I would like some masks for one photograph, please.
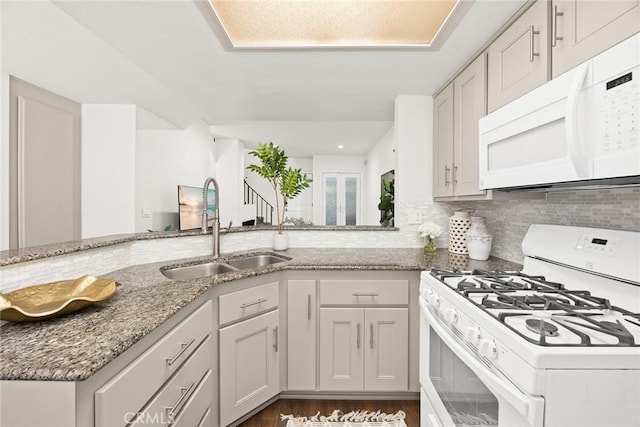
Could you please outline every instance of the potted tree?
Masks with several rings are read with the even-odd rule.
[[[394,180],[386,180],[386,178],[383,182],[383,187],[380,198],[380,201],[377,208],[381,211],[381,217],[380,222],[383,227],[393,226],[394,212]]]
[[[292,168],[287,165],[288,159],[284,151],[271,142],[267,144],[259,142],[257,149],[248,153],[258,158],[261,162],[261,165],[254,164],[248,165],[247,169],[256,173],[268,181],[274,190],[275,194],[275,199],[277,230],[273,238],[273,246],[275,250],[286,250],[288,247],[288,238],[284,231],[284,223],[288,201],[298,196],[302,191],[310,186],[311,179],[302,174],[301,169]]]

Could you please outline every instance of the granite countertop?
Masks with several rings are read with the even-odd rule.
[[[465,256],[449,254],[445,248],[426,258],[421,248],[397,249],[290,249],[279,253],[292,259],[285,263],[188,281],[171,281],[160,274],[160,267],[171,265],[183,265],[204,261],[205,257],[132,266],[103,275],[117,280],[120,284],[115,295],[109,299],[67,316],[42,322],[20,323],[3,323],[0,327],[0,380],[82,381],[88,378],[196,298],[213,286],[230,281],[283,270],[426,270],[431,268],[456,269],[521,270],[521,265],[495,258],[484,261],[474,261]],[[271,252],[267,249],[223,254],[223,259],[242,255]]]

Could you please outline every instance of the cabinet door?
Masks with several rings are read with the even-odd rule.
[[[640,0],[563,0],[553,2],[552,21],[553,34],[551,35],[552,55],[552,76],[555,77],[576,66],[619,42],[640,31]]]
[[[457,77],[454,82],[454,165],[452,171],[452,177],[455,196],[486,194],[485,190],[479,190],[479,163],[478,155],[479,139],[478,120],[486,114],[486,55],[482,54]]]
[[[491,112],[546,82],[548,73],[548,57],[547,42],[548,38],[547,19],[547,1],[540,0],[535,3],[499,37],[492,43],[488,50],[488,110]]]
[[[287,359],[288,369],[288,390],[316,390],[316,284],[315,280],[288,280],[288,287],[287,307],[288,313],[288,355]]]
[[[229,326],[220,330],[219,342],[220,350],[220,425],[226,426],[259,405],[280,392],[279,384],[280,372],[279,366],[278,339],[279,309],[257,317]]]
[[[454,107],[453,82],[439,94],[434,99],[434,115],[433,119],[434,133],[434,137],[433,144],[434,148],[433,159],[433,196],[438,197],[453,196],[453,186],[451,177],[453,160],[454,128]]]
[[[363,378],[364,326],[364,309],[353,308],[321,308],[320,314],[320,389],[324,391],[362,390],[364,385]]]
[[[408,391],[408,308],[373,308],[365,310],[365,359],[364,388],[368,391]]]

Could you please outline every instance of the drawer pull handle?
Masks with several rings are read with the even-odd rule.
[[[529,57],[530,62],[534,62],[534,57],[539,56],[540,56],[540,54],[535,52],[534,41],[534,36],[540,34],[540,31],[536,31],[534,28],[534,25],[531,25],[530,30],[530,35],[531,33],[530,40],[530,59]]]
[[[370,348],[373,349],[374,347],[374,327],[373,323],[370,323]]]
[[[360,339],[360,323],[357,323],[357,338],[356,342],[357,346],[357,349],[360,349],[360,344],[361,346]]]
[[[195,342],[195,338],[192,338],[190,341],[185,344],[181,344],[181,348],[180,350],[174,357],[165,359],[168,366],[172,366],[189,347]]]
[[[278,352],[278,327],[276,326],[273,331],[274,333],[274,342],[273,346],[276,353]]]
[[[376,297],[380,295],[378,293],[370,292],[356,292],[352,294],[352,295],[356,297]]]
[[[252,306],[260,304],[267,301],[267,299],[266,299],[261,298],[257,300],[252,302],[247,303],[243,303],[240,307],[242,309]]]
[[[308,294],[308,320],[311,320],[311,294]]]
[[[195,385],[195,382],[193,382],[187,387],[180,387],[181,392],[180,396],[174,405],[170,407],[166,407],[169,422],[172,422],[176,415],[182,408],[185,402],[187,397],[191,394],[191,392]]]

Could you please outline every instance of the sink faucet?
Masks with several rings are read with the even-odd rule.
[[[203,200],[202,223],[202,231],[207,232],[208,214],[208,188],[212,182],[213,183],[215,192],[215,209],[213,219],[212,231],[213,249],[213,257],[218,258],[220,254],[220,239],[219,235],[220,229],[219,202],[219,189],[217,181],[212,177],[210,177],[205,180],[203,187]]]

